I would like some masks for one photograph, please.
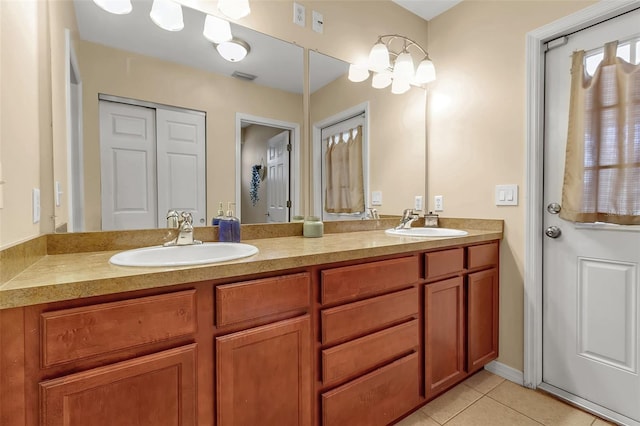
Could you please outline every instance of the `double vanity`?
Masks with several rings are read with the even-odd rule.
[[[243,242],[258,249],[257,253],[235,260],[191,266],[132,267],[113,265],[109,259],[126,249],[159,243],[165,230],[103,233],[43,236],[47,254],[0,286],[0,423],[4,425],[123,424],[148,425],[387,425],[398,420],[479,369],[498,356],[498,270],[502,221],[444,220],[443,226],[466,230],[463,236],[426,238],[385,234],[390,222],[386,219],[348,224],[327,223],[323,238],[302,238],[301,224],[243,226]],[[196,229],[198,239],[214,241],[213,228]]]

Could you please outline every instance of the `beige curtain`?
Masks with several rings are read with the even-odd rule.
[[[562,203],[561,218],[577,222],[604,222],[625,225],[640,225],[640,65],[632,65],[616,57],[617,41],[605,44],[603,60],[592,78],[586,75],[584,67],[585,51],[573,52],[571,75],[572,73],[569,121]]]
[[[325,140],[327,146],[325,155],[326,175],[325,211],[329,213],[360,213],[365,210],[364,201],[362,146],[362,125],[358,127],[330,137]]]

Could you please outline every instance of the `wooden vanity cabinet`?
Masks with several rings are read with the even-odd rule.
[[[417,284],[419,280],[419,256],[410,256],[322,270],[320,285],[320,323],[319,350],[321,383],[318,384],[319,408],[319,423],[325,426],[342,425],[384,426],[416,407],[420,401],[419,299]]]
[[[220,328],[221,335],[215,337],[217,422],[217,426],[250,425],[309,426],[312,420],[311,319],[309,313],[311,285],[309,272],[222,285],[215,288],[216,323]],[[270,317],[288,314],[294,317],[273,322]],[[257,322],[266,324],[247,328],[242,325]],[[227,334],[224,330],[231,326],[240,330]]]

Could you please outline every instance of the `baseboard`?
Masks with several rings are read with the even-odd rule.
[[[524,377],[523,372],[496,361],[493,361],[483,367],[488,371],[492,373],[502,377],[519,385],[523,386],[524,382]]]

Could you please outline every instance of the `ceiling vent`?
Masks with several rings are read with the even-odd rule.
[[[258,76],[254,75],[237,71],[234,71],[231,76],[242,80],[251,81],[255,80],[257,77]]]

